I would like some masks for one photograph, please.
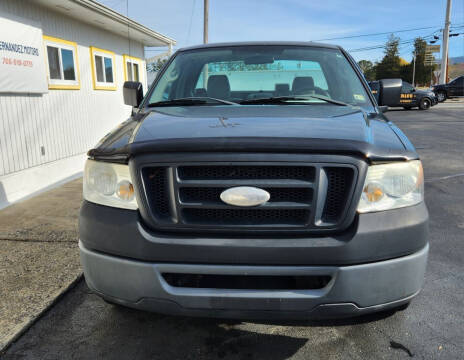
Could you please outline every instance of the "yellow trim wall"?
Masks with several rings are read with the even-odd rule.
[[[137,62],[139,65],[139,75],[140,79],[139,79],[141,82],[142,71],[144,70],[143,67],[143,60],[140,58],[139,58],[125,54],[124,53],[123,58],[124,76],[124,80],[127,81],[128,81],[127,72],[127,61],[129,60],[135,62]]]
[[[42,40],[52,42],[58,44],[62,44],[74,47],[75,62],[76,66],[76,76],[78,84],[76,85],[52,84],[50,84],[50,80],[48,77],[48,88],[54,90],[78,90],[81,88],[80,75],[79,62],[79,58],[77,48],[77,43],[72,41],[65,40],[60,38],[44,35]],[[49,73],[48,64],[48,59],[47,56],[45,62],[47,67],[46,71],[47,75]],[[44,47],[45,51],[44,54],[47,54],[45,42],[44,43]]]
[[[88,49],[90,49],[90,60],[92,72],[92,76],[93,88],[95,90],[108,90],[112,91],[117,90],[117,70],[115,58],[115,53],[111,51],[102,49],[95,47],[92,46]],[[113,68],[113,80],[114,86],[105,86],[97,85],[95,63],[94,56],[96,52],[103,53],[111,56],[112,60]]]
[[[63,44],[71,49],[70,44],[77,43],[77,55],[80,89],[51,89],[41,95],[25,93],[9,94],[0,94],[0,163],[0,182],[3,186],[0,196],[0,208],[69,178],[83,169],[83,160],[87,151],[95,146],[102,137],[130,116],[133,107],[123,104],[123,54],[129,54],[129,45],[126,34],[116,34],[78,19],[69,17],[63,12],[54,11],[49,7],[42,6],[44,2],[34,1],[0,0],[0,14],[7,14],[16,19],[24,19],[25,24],[32,22],[40,25],[43,34],[49,38],[63,40]],[[89,46],[111,50],[115,55],[116,91],[93,90]],[[131,39],[131,55],[144,59],[144,48],[142,43]],[[47,38],[41,37],[40,56],[44,57],[44,65],[48,70],[47,55],[44,49]],[[146,79],[146,75],[142,75],[142,80]]]

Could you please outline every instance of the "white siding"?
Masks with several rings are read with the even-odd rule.
[[[81,89],[77,90],[49,90],[48,94],[40,95],[14,94],[0,94],[0,186],[3,176],[34,167],[83,154],[94,145],[106,133],[128,117],[130,113],[130,107],[123,105],[122,87],[124,80],[123,54],[129,54],[129,41],[125,38],[67,17],[38,6],[33,1],[17,0],[0,0],[0,11],[41,22],[43,34],[78,43],[78,57]],[[93,90],[90,60],[90,45],[115,52],[115,68],[117,91]],[[130,48],[130,55],[144,59],[144,49],[142,44],[131,41]],[[145,91],[146,89],[146,71],[141,71]],[[46,154],[40,153],[43,146]],[[73,174],[63,174],[64,178]]]

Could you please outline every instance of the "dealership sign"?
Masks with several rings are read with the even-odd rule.
[[[0,93],[45,93],[49,90],[45,71],[44,54],[42,31],[39,23],[32,22],[29,20],[16,17],[0,12],[0,27],[2,30],[0,33]]]

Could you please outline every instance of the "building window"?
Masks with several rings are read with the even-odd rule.
[[[116,90],[115,65],[115,56],[113,52],[93,47],[90,47],[92,70],[93,88],[97,90]]]
[[[48,76],[49,89],[80,89],[80,84],[77,54],[77,43],[52,37],[43,36],[47,54]]]
[[[125,81],[133,81],[142,82],[141,75],[141,71],[143,62],[141,59],[127,55],[123,56],[125,66],[124,71],[125,77]]]

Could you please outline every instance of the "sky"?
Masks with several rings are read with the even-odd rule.
[[[268,40],[285,40],[306,41],[345,37],[368,34],[392,32],[404,42],[419,37],[440,35],[440,31],[444,26],[446,0],[264,0],[210,0],[209,19],[209,42]],[[97,0],[105,5],[156,31],[175,39],[178,43],[173,49],[203,43],[203,0]],[[376,49],[360,51],[350,51],[384,44],[389,34],[320,41],[341,45],[350,52],[357,61],[363,59],[377,61],[383,57],[383,49]],[[451,26],[463,35],[450,38],[449,57],[464,56],[464,0],[452,0]],[[400,45],[400,56],[410,62],[413,45],[407,42]],[[152,56],[166,50],[157,48],[147,48],[146,57]],[[422,30],[399,32],[394,31],[418,28]],[[441,39],[435,44],[441,44]]]

